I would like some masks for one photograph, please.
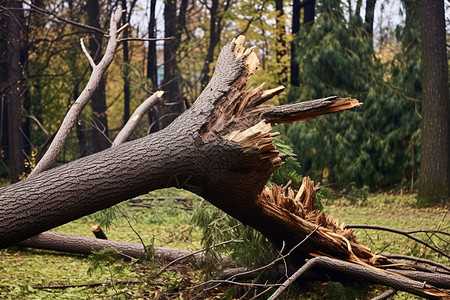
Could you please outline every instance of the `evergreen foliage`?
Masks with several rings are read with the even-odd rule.
[[[207,248],[206,255],[207,264],[209,271],[215,271],[222,261],[222,255],[227,255],[240,265],[251,267],[259,266],[273,260],[276,256],[276,251],[273,245],[261,234],[252,228],[244,225],[239,221],[228,215],[219,209],[211,205],[202,202],[195,210],[192,219],[193,223],[200,228],[202,235],[202,244],[204,248]],[[211,247],[220,243],[241,238],[243,242],[233,242],[222,245],[223,246]]]
[[[365,104],[361,108],[335,115],[330,115],[290,126],[288,135],[303,168],[302,173],[311,175],[315,180],[323,181],[330,186],[341,188],[353,184],[359,187],[368,186],[373,189],[382,188],[408,187],[417,169],[418,125],[419,119],[416,113],[420,88],[420,68],[418,68],[417,49],[416,43],[407,43],[410,49],[409,56],[398,54],[392,62],[384,63],[377,57],[372,45],[372,41],[362,29],[360,17],[354,16],[346,19],[341,1],[317,1],[317,18],[314,24],[301,30],[298,41],[300,46],[297,55],[301,71],[300,79],[301,85],[299,89],[288,91],[287,101],[291,102],[334,95],[355,97]],[[411,28],[412,32],[418,28]]]

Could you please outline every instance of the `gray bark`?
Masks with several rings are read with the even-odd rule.
[[[450,200],[450,104],[448,74],[448,68],[444,12],[444,0],[437,1],[422,1],[421,14],[423,90],[423,109],[422,133],[419,196],[423,204],[431,205],[440,203],[444,204]]]

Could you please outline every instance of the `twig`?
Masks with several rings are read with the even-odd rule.
[[[96,65],[93,59],[87,50],[83,41],[83,38],[80,38],[80,41],[81,47],[89,62],[93,70],[96,66]]]
[[[131,223],[128,218],[128,217],[124,211],[119,207],[118,206],[119,211],[120,211],[127,222],[129,226],[135,234],[136,234],[140,241],[143,247],[144,251],[143,257],[144,256],[148,253],[148,252],[145,244],[142,238],[139,234],[134,228],[131,224]]]
[[[236,274],[233,275],[226,279],[226,281],[230,281],[235,279],[235,277],[248,275],[262,271],[262,272],[269,268],[269,267],[273,266],[280,261],[291,255],[291,253],[301,245],[314,233],[322,226],[319,225],[313,229],[304,239],[295,246],[286,254],[261,267],[251,270]],[[215,285],[203,290],[202,292],[204,292],[213,289],[222,283],[223,282],[216,282],[218,281],[211,280],[195,286],[188,289],[194,289],[206,285],[214,283],[219,283]]]
[[[413,261],[430,265],[443,269],[450,272],[450,267],[447,266],[431,260],[420,258],[411,256],[392,254],[384,254],[382,255],[390,259],[400,259]]]
[[[296,280],[307,270],[315,266],[328,270],[355,277],[368,282],[389,286],[397,290],[400,290],[420,296],[432,299],[438,299],[442,297],[447,297],[450,295],[440,291],[425,282],[420,282],[403,277],[380,271],[374,268],[370,268],[353,263],[332,258],[322,256],[313,258],[299,269],[281,285],[269,299],[270,300],[276,299],[290,284]]]
[[[379,295],[371,299],[372,300],[383,300],[388,298],[396,294],[397,292],[396,290],[391,288],[392,289],[390,289]]]
[[[165,266],[160,270],[156,276],[157,277],[163,273],[167,268],[176,263],[180,261],[188,258],[197,254],[211,249],[216,247],[231,243],[240,243],[244,241],[241,239],[233,239],[227,241],[216,244],[206,248],[195,251],[184,256],[178,258],[172,261]]]
[[[130,37],[128,38],[122,38],[118,40],[118,42],[129,41],[152,41],[167,40],[171,40],[176,38],[174,37],[156,38],[142,38],[134,37]]]
[[[105,286],[110,284],[110,282],[94,282],[90,283],[75,284],[65,285],[56,285],[44,286],[40,285],[32,286],[32,288],[37,289],[64,289],[68,288],[85,287],[90,287]],[[141,284],[146,283],[145,281],[116,281],[116,284]]]
[[[48,150],[30,174],[29,178],[41,172],[50,168],[56,160],[57,156],[61,152],[73,126],[75,125],[79,115],[92,96],[98,85],[100,80],[112,61],[117,47],[117,24],[120,20],[122,9],[119,5],[117,9],[114,13],[110,23],[110,38],[104,55],[101,61],[95,67],[85,88],[69,110],[62,123],[62,124]]]
[[[25,1],[22,2],[24,3],[32,8],[31,10],[45,14],[53,16],[56,19],[63,22],[76,26],[83,28],[90,29],[88,30],[99,32],[103,34],[107,33],[103,30],[99,28],[80,23],[76,22],[72,20],[66,19],[58,16],[54,13],[43,9],[29,2]]]
[[[111,283],[111,285],[115,292],[116,296],[118,295],[118,292],[115,286],[114,280],[113,278],[113,274],[111,270],[110,264],[109,263],[105,264],[107,265],[110,275]]]
[[[450,255],[442,250],[422,240],[411,235],[411,233],[421,232],[425,232],[423,231],[419,231],[415,230],[409,231],[395,229],[378,225],[355,224],[349,224],[344,227],[345,228],[349,228],[356,229],[354,228],[365,229],[370,229],[381,230],[399,234],[406,236],[411,239],[417,242],[422,244],[431,249],[448,258],[450,258]]]
[[[153,105],[157,103],[164,93],[163,91],[158,91],[149,97],[134,111],[132,115],[128,121],[116,137],[113,143],[112,142],[112,147],[116,146],[126,141],[128,137],[129,137],[131,133],[136,127],[139,121],[146,111],[152,107]]]
[[[35,121],[39,128],[41,128],[41,129],[48,138],[50,135],[47,130],[46,130],[42,124],[36,117],[31,115],[26,115],[26,114],[21,116],[29,118]],[[1,120],[0,123],[1,125]],[[1,134],[0,136],[1,138]]]

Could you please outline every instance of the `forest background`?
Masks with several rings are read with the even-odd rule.
[[[104,37],[112,10],[119,4],[126,10],[122,23],[132,23],[124,32],[125,41],[121,43],[114,61],[91,100],[91,105],[84,110],[58,162],[60,164],[107,148],[132,112],[144,99],[157,90],[165,90],[164,101],[153,107],[141,121],[132,139],[160,130],[191,105],[211,77],[219,50],[228,41],[240,34],[246,35],[249,45],[255,46],[262,65],[250,84],[258,85],[264,82],[266,87],[285,85],[288,90],[271,104],[281,104],[336,95],[341,97],[352,96],[365,104],[354,110],[305,122],[276,127],[282,134],[283,141],[298,157],[280,172],[298,184],[298,174],[308,175],[325,186],[338,190],[364,189],[373,191],[388,190],[413,192],[417,190],[421,157],[422,79],[420,6],[418,1],[369,0],[339,1],[226,0],[198,1],[190,0],[106,1],[94,0],[82,1],[36,0],[31,2],[10,0],[1,2],[0,39],[1,142],[0,178],[3,185],[24,178],[40,158],[59,127],[68,109],[77,97],[88,80],[90,65],[80,46],[80,38],[85,38],[88,49],[95,61],[99,60],[106,41]],[[448,41],[449,3],[444,1],[447,42]],[[428,204],[445,203],[445,198],[433,199]]]

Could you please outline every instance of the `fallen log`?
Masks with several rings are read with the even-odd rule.
[[[29,247],[39,249],[64,252],[68,253],[87,254],[87,255],[97,251],[109,248],[115,250],[118,254],[130,259],[142,259],[145,255],[145,250],[143,245],[139,243],[122,242],[95,238],[84,236],[74,236],[55,232],[47,231],[18,243],[16,246]],[[154,247],[154,257],[156,262],[161,265],[167,264],[175,260],[190,254],[193,251],[164,247]],[[183,263],[196,262],[201,262],[204,258],[202,253],[192,255],[190,258],[183,261]]]

